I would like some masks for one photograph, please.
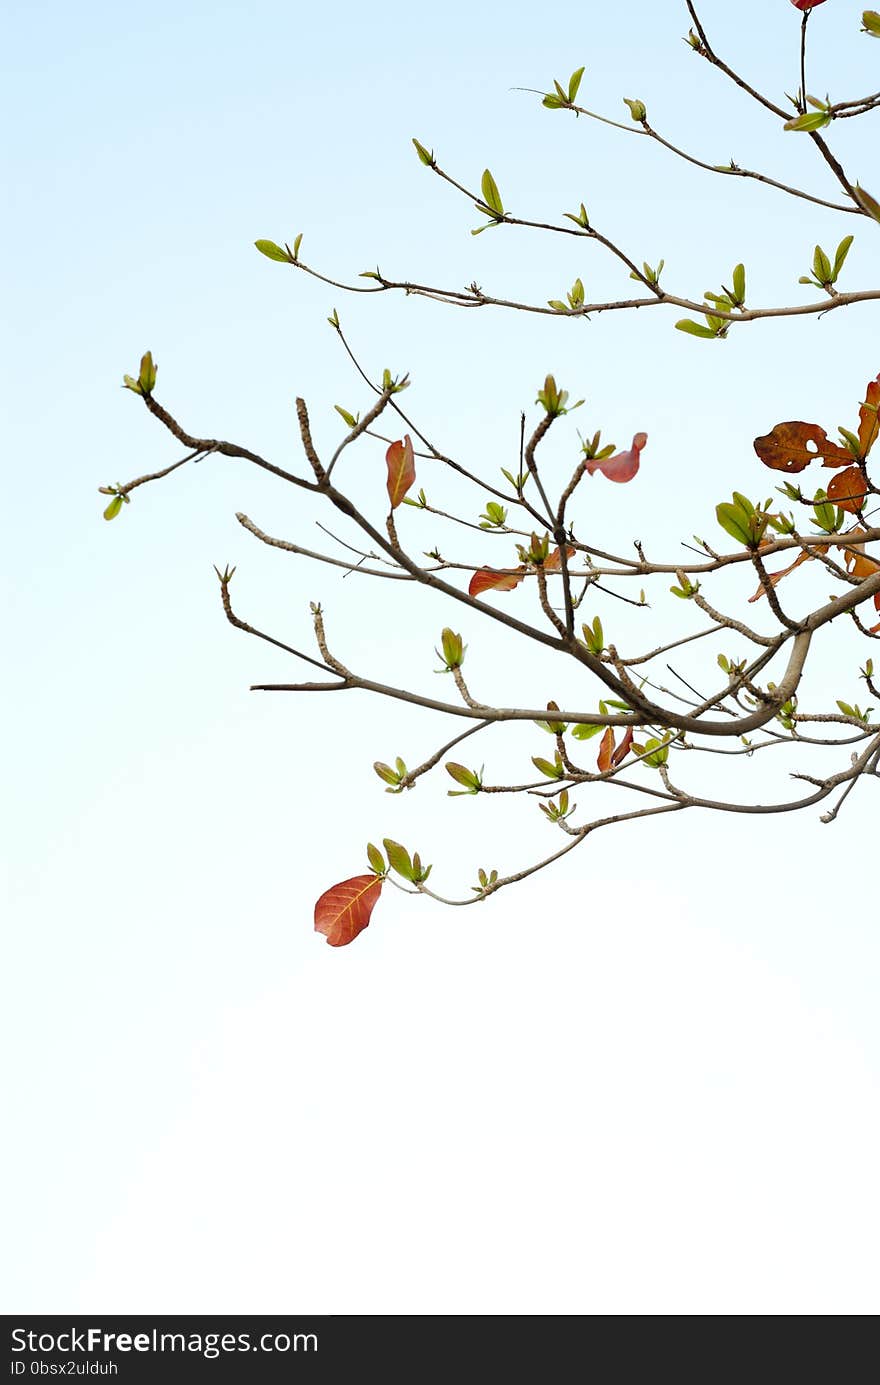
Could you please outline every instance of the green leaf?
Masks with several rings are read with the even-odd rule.
[[[668,746],[668,739],[660,740],[656,738],[649,738],[645,744],[644,749],[646,753],[642,762],[653,768],[658,768],[663,764],[667,762],[669,753]]]
[[[746,278],[744,265],[740,263],[735,266],[733,273],[733,288],[734,294],[739,304],[741,304],[745,301],[746,287]]]
[[[111,500],[104,511],[103,516],[105,520],[109,521],[115,518],[121,511],[124,502],[122,494],[116,494]]]
[[[270,240],[262,239],[258,239],[254,243],[259,252],[272,260],[280,262],[290,262],[290,258],[286,250]]]
[[[604,730],[604,726],[600,724],[596,725],[588,723],[576,723],[571,728],[571,734],[575,739],[584,741],[592,738]]]
[[[816,245],[815,248],[812,266],[815,276],[823,285],[829,283],[832,277],[832,273],[831,264],[828,257],[820,246]]]
[[[383,843],[391,868],[404,878],[412,882],[415,878],[416,873],[408,852],[402,845],[390,839],[383,839]]]
[[[872,36],[880,37],[880,13],[870,10],[865,10],[862,15],[863,32],[867,33]]]
[[[717,331],[710,327],[691,319],[681,319],[675,323],[675,327],[679,330],[698,337],[705,338],[715,338],[717,335]]]
[[[448,670],[461,667],[464,656],[464,647],[461,635],[454,632],[447,626],[441,634],[442,657]]]
[[[748,548],[752,545],[752,537],[748,527],[746,518],[740,507],[725,502],[716,506],[716,516],[719,524],[731,537]]]
[[[445,766],[447,772],[454,781],[462,786],[466,793],[474,795],[480,792],[482,782],[480,774],[456,762],[447,762]],[[450,796],[457,796],[456,791],[449,791]]]
[[[746,496],[741,493],[734,491],[733,498],[736,504],[742,509],[745,514],[749,518],[755,514],[755,507],[751,501]]]
[[[543,96],[542,104],[545,108],[552,109],[561,109],[567,106],[568,102],[551,93],[549,93]]]
[[[350,429],[357,426],[357,420],[354,415],[340,405],[334,405],[334,409],[338,412]]]
[[[157,368],[153,361],[151,352],[147,351],[141,358],[138,381],[143,395],[150,395],[155,385],[157,376]]]
[[[560,779],[564,777],[565,771],[561,760],[557,754],[555,762],[551,763],[545,759],[538,757],[532,757],[532,762],[539,771],[546,777],[552,779]]]
[[[385,862],[382,854],[376,846],[371,843],[367,843],[367,853],[370,865],[376,875],[384,876],[386,872]]]
[[[383,762],[374,762],[373,768],[376,774],[386,783],[393,786],[397,786],[400,783],[401,775],[389,766]]]
[[[870,194],[857,183],[854,188],[853,191],[857,201],[863,210],[876,221],[880,222],[880,203]]]
[[[576,99],[585,69],[583,66],[574,71],[569,79],[568,92],[568,99],[569,103],[574,103]]]
[[[419,158],[424,166],[434,166],[434,157],[433,152],[429,152],[417,139],[413,138],[412,142],[417,152]]]
[[[504,216],[504,208],[497,185],[490,171],[486,169],[482,175],[481,186],[483,201],[493,214],[500,218]]]
[[[854,239],[852,234],[845,236],[838,246],[835,255],[833,270],[833,279],[836,280],[842,269],[850,248]]]
[[[831,123],[832,115],[826,110],[815,110],[798,116],[786,122],[782,128],[787,131],[813,132],[817,131]]]
[[[578,214],[566,213],[563,214],[565,218],[571,220],[577,225],[584,229],[589,229],[589,221],[587,212],[582,202]]]
[[[629,108],[633,121],[640,123],[646,121],[646,109],[645,105],[641,100],[635,99],[623,98],[624,102]]]
[[[293,258],[295,262],[298,258],[299,252],[303,237],[303,233],[299,232],[294,240],[293,247]]]
[[[143,395],[143,391],[138,381],[131,376],[126,374],[123,378],[124,382],[124,387],[134,392],[139,395]]]
[[[604,633],[601,620],[597,615],[591,626],[586,623],[582,625],[582,632],[584,640],[590,652],[596,656],[600,655],[604,650]]]

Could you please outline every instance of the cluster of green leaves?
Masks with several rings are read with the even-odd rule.
[[[550,417],[556,417],[561,416],[579,407],[585,402],[582,398],[572,405],[568,405],[569,393],[566,389],[558,389],[553,374],[548,374],[545,378],[544,387],[538,391],[536,402],[542,405]]]
[[[254,242],[256,248],[261,254],[274,261],[294,264],[298,262],[299,251],[303,237],[302,233],[298,233],[294,240],[292,249],[286,242],[283,247],[271,240],[265,239],[259,239]]]
[[[785,516],[771,512],[772,499],[768,498],[763,505],[756,505],[740,492],[733,492],[732,502],[723,502],[716,506],[716,514],[719,525],[734,539],[749,549],[757,550],[760,546],[768,526],[781,534],[790,533],[793,527],[792,521]]]
[[[448,790],[448,796],[465,796],[478,794],[482,788],[482,778],[485,766],[481,767],[480,771],[471,770],[457,762],[447,762],[445,766],[447,772],[453,780],[463,787],[458,790]]]
[[[819,245],[815,246],[812,264],[812,274],[799,276],[798,283],[810,285],[826,291],[834,286],[842,269],[854,239],[851,234],[843,238],[837,247],[833,262]]]
[[[640,282],[646,282],[651,286],[656,288],[659,284],[660,277],[665,266],[665,259],[661,258],[655,267],[650,265],[647,261],[643,261],[643,271],[640,275],[636,270],[630,273],[630,279]]]
[[[669,746],[673,737],[668,734],[662,738],[653,737],[646,740],[644,744],[633,741],[631,749],[634,753],[642,757],[642,762],[649,767],[658,769],[667,763],[669,754]]]
[[[694,336],[709,339],[723,339],[727,336],[731,323],[729,318],[718,316],[718,312],[730,312],[744,308],[746,293],[746,277],[744,265],[740,263],[733,268],[731,289],[722,284],[721,292],[705,291],[704,298],[706,311],[704,324],[688,317],[678,320],[675,325],[677,329]]]
[[[585,69],[583,66],[574,71],[570,76],[566,89],[554,78],[554,92],[544,94],[542,103],[545,108],[552,109],[570,108],[575,103]]]
[[[843,700],[837,699],[836,704],[842,713],[855,719],[862,722],[867,722],[873,709],[870,706],[862,710],[858,704],[851,705]]]
[[[578,277],[566,295],[568,301],[564,302],[558,299],[548,300],[548,305],[556,311],[562,313],[580,313],[583,308],[585,300],[585,292],[582,280]]]
[[[582,631],[584,642],[590,653],[598,657],[604,652],[605,646],[604,631],[600,617],[596,615],[592,624],[582,623]]]
[[[484,529],[499,529],[505,527],[508,514],[508,509],[496,502],[487,502],[485,511],[481,514],[479,528]]]
[[[375,772],[389,787],[385,791],[389,793],[402,793],[403,783],[408,773],[407,766],[401,758],[397,757],[395,761],[396,769],[383,762],[375,761],[373,767]]]
[[[138,377],[136,379],[127,374],[123,376],[124,387],[142,396],[150,396],[155,386],[157,377],[157,367],[153,360],[151,352],[147,350],[141,358]]]
[[[569,795],[568,790],[562,790],[559,796],[558,803],[552,801],[539,804],[541,810],[550,822],[559,823],[568,818],[575,810],[577,805],[569,802]]]
[[[412,884],[419,884],[426,881],[432,869],[431,865],[423,866],[418,851],[411,855],[406,848],[396,841],[385,838],[383,842],[388,864],[386,864],[381,851],[372,843],[367,843],[367,854],[371,869],[375,875],[384,878],[390,869]]]
[[[483,868],[479,868],[478,873],[478,884],[470,888],[479,895],[483,895],[492,889],[498,879],[498,870],[492,869],[488,874]]]

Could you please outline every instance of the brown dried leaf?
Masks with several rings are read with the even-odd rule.
[[[857,513],[864,505],[867,495],[865,480],[859,467],[851,466],[844,470],[837,472],[827,487],[827,498],[836,506],[850,513]]]
[[[822,458],[825,465],[840,466],[852,463],[852,455],[848,450],[830,442],[825,431],[818,425],[795,421],[778,423],[769,434],[755,439],[754,448],[761,461],[772,469],[789,473],[801,472],[813,461]]]

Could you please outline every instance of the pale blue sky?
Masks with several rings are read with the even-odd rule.
[[[442,732],[413,713],[358,698],[297,701],[248,693],[250,682],[293,676],[289,664],[224,623],[211,563],[235,562],[241,611],[295,642],[308,639],[308,600],[322,599],[340,657],[413,678],[429,691],[444,607],[321,574],[258,547],[233,519],[243,509],[272,533],[318,538],[299,501],[235,464],[209,462],[139,492],[116,523],[104,524],[97,487],[167,465],[178,453],[120,381],[149,346],[159,363],[158,395],[193,431],[241,440],[286,465],[297,459],[293,395],[308,398],[320,447],[340,437],[334,402],[361,409],[366,397],[325,320],[334,305],[369,369],[411,370],[409,404],[441,446],[494,473],[513,459],[519,416],[548,370],[587,403],[551,455],[571,459],[575,425],[650,438],[637,486],[590,488],[588,526],[625,543],[637,535],[666,550],[713,525],[713,506],[733,488],[769,492],[750,440],[782,417],[849,423],[877,362],[873,308],[753,327],[716,346],[685,338],[662,311],[579,324],[455,311],[412,299],[351,299],[259,257],[252,240],[303,235],[303,257],[348,279],[379,261],[386,273],[546,300],[581,276],[590,295],[629,287],[600,255],[524,233],[469,235],[475,211],[419,165],[409,140],[415,134],[468,184],[489,164],[510,207],[539,218],[587,204],[594,222],[696,297],[745,260],[754,301],[799,301],[813,246],[856,231],[846,282],[872,285],[877,241],[870,224],[688,169],[639,139],[552,111],[512,87],[544,87],[584,63],[583,103],[625,119],[624,96],[643,98],[656,127],[711,162],[737,160],[835,195],[806,141],[782,132],[686,50],[684,4],[466,6],[383,14],[358,6],[175,4],[10,5],[5,48],[6,165],[4,394],[8,509],[4,582],[12,656],[5,681],[10,964],[5,977],[14,1141],[5,1148],[14,1250],[6,1311],[650,1312],[877,1311],[877,905],[861,897],[876,818],[876,785],[863,785],[840,823],[707,819],[610,833],[537,881],[475,910],[449,911],[387,892],[368,931],[349,950],[330,950],[311,932],[313,899],[335,879],[362,871],[367,838],[402,837],[434,861],[437,880],[461,891],[478,863],[509,867],[553,846],[534,808],[447,799],[439,782],[401,800],[383,796],[371,761],[426,754]],[[715,45],[776,95],[795,88],[798,15],[789,4],[704,2]],[[842,99],[876,89],[880,45],[857,35],[860,5],[831,0],[814,16],[810,90]],[[838,145],[854,175],[878,195],[875,116],[840,126]],[[465,631],[474,668],[510,693],[514,647],[473,623]],[[858,698],[852,657],[841,650],[815,679],[816,694]],[[547,670],[516,668],[515,694],[547,700]],[[380,454],[363,452],[349,474],[363,495]],[[543,748],[499,735],[495,764]]]

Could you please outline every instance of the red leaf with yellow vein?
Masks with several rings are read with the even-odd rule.
[[[469,583],[468,594],[473,598],[488,590],[509,591],[515,588],[523,580],[526,570],[524,565],[511,572],[501,572],[488,568],[482,568],[474,573]]]
[[[544,570],[555,570],[561,568],[561,551],[557,546],[549,555],[543,564]],[[569,561],[575,554],[575,549],[567,546],[566,551],[566,557]]]
[[[603,773],[612,768],[615,742],[613,729],[609,725],[603,734],[598,753],[597,764],[599,771]]]
[[[633,741],[633,727],[627,727],[622,740],[613,753],[611,757],[611,766],[615,767],[621,763],[625,758],[629,751]]]
[[[860,409],[858,434],[862,459],[864,460],[877,438],[879,428],[877,408],[880,403],[880,375],[874,380],[870,381],[867,387],[865,400]]]
[[[795,421],[778,423],[770,433],[754,440],[754,448],[761,461],[769,468],[789,473],[795,473],[803,470],[812,462],[822,457],[825,466],[839,466],[852,463],[853,458],[849,450],[830,442],[825,431],[818,425]]]
[[[386,451],[386,459],[388,471],[387,488],[392,510],[398,507],[416,479],[413,446],[410,435],[406,434],[403,440],[393,442]]]
[[[371,874],[365,874],[337,883],[320,897],[315,906],[315,930],[326,936],[328,944],[335,947],[347,945],[368,926],[373,909],[379,897],[384,882],[382,877]]]
[[[857,513],[864,505],[867,495],[865,480],[859,467],[853,465],[842,471],[838,471],[827,486],[827,498],[838,507],[850,513]]]

